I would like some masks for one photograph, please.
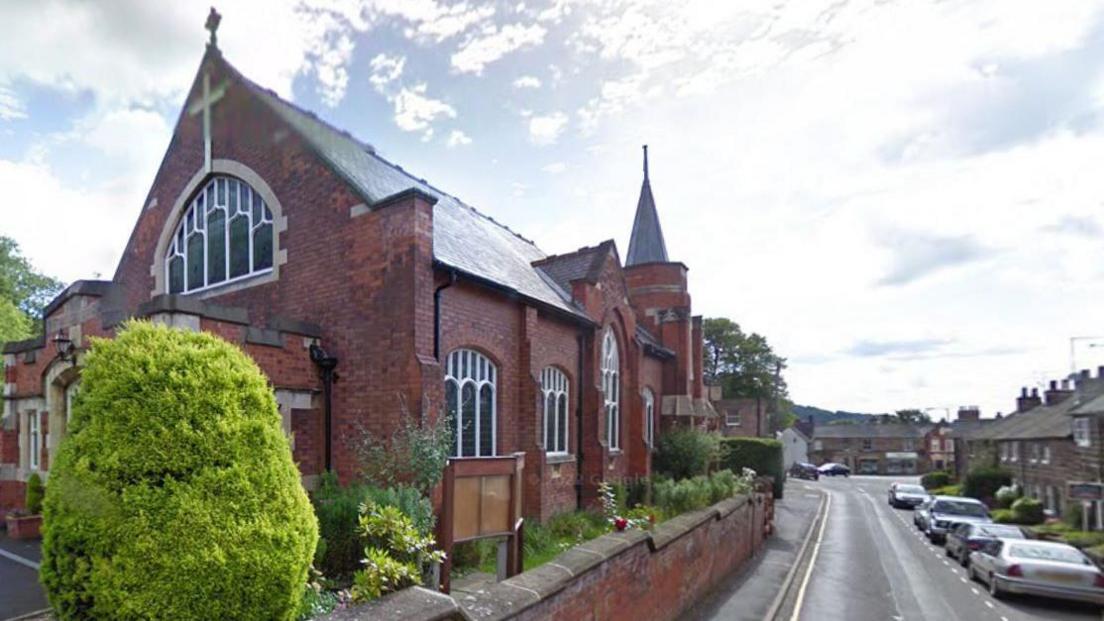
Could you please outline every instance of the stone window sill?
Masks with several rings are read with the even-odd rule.
[[[573,463],[575,460],[575,456],[571,454],[564,454],[545,454],[545,460],[546,464],[554,464]]]

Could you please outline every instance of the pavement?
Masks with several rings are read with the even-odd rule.
[[[853,476],[849,478],[823,478],[814,485],[830,496],[825,528],[812,543],[815,557],[811,559],[811,571],[799,572],[808,574],[807,588],[800,590],[798,614],[785,617],[790,621],[894,621],[1054,621],[1102,619],[1097,607],[1068,602],[1027,597],[1015,597],[999,600],[992,599],[982,584],[973,582],[958,564],[946,558],[942,546],[929,543],[913,524],[911,511],[891,508],[887,502],[888,485],[894,481],[916,482],[916,478]]]
[[[18,541],[10,539],[5,535],[0,535],[0,619],[8,619],[43,610],[48,607],[44,591],[38,580],[37,566],[41,559],[40,541]]]
[[[784,490],[783,499],[775,502],[775,535],[768,540],[758,555],[750,562],[716,588],[705,598],[684,614],[683,618],[694,621],[717,620],[733,620],[762,621],[782,603],[783,588],[795,575],[794,567],[803,548],[803,544],[810,533],[822,503],[823,493],[816,482],[788,479]]]

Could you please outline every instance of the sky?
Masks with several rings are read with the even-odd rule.
[[[658,1],[450,2],[431,0],[220,1],[219,45],[227,59],[247,76],[372,144],[380,153],[525,235],[550,254],[614,239],[624,258],[641,180],[641,144],[648,144],[651,179],[670,257],[688,265],[695,314],[736,320],[746,331],[761,332],[788,361],[786,376],[795,402],[857,412],[927,407],[936,419],[962,405],[979,405],[986,416],[1012,409],[1017,391],[1104,361],[1104,3],[1010,1]],[[205,49],[207,2],[0,2],[0,210],[0,234],[16,238],[36,268],[65,280],[111,278]]]

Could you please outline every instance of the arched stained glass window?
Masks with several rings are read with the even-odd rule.
[[[568,400],[569,384],[566,374],[554,367],[547,367],[542,371],[541,378],[543,421],[543,444],[548,454],[568,454]]]
[[[446,362],[445,393],[447,415],[452,419],[454,432],[456,433],[453,456],[461,457],[492,456],[496,455],[496,399],[495,395],[497,374],[495,365],[481,353],[467,349],[459,349],[450,353]]]
[[[620,437],[621,433],[620,416],[620,378],[618,345],[613,330],[608,328],[603,339],[601,362],[602,386],[607,425],[606,430],[609,449],[620,450]]]
[[[644,432],[644,440],[647,446],[652,447],[654,444],[654,426],[655,422],[654,415],[654,396],[650,389],[645,388],[642,394],[643,398]]]
[[[165,264],[167,288],[170,293],[190,293],[267,271],[273,267],[273,214],[259,194],[243,181],[232,177],[218,176],[209,180],[186,208],[167,250]]]

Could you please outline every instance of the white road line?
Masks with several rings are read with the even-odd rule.
[[[977,588],[971,587],[971,589],[972,593],[976,596],[979,596],[980,594],[979,590]]]
[[[810,559],[808,567],[804,576],[795,601],[795,606],[791,617],[791,621],[799,621],[803,600],[817,559],[830,513],[830,507],[832,498],[831,494],[826,492],[826,504],[821,523]]]
[[[0,550],[0,557],[3,557],[37,571],[40,567],[39,563],[33,561],[1,549]]]
[[[964,577],[960,577],[961,582],[968,584],[968,580]]]
[[[991,609],[993,609],[995,608],[994,604],[990,601],[986,600],[984,603]]]

